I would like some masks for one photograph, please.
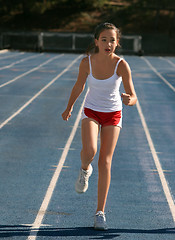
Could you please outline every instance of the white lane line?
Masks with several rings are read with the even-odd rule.
[[[166,58],[162,57],[160,57],[160,59],[166,61],[171,65],[174,67],[175,67],[175,63],[174,63],[170,60]]]
[[[139,103],[139,101],[137,101],[136,106],[141,119],[142,125],[144,129],[149,146],[155,163],[159,176],[163,189],[165,195],[171,212],[174,221],[175,223],[175,205],[172,194],[171,193],[170,189],[168,185],[168,183],[165,177],[164,172],[161,166],[161,164],[155,149],[154,144],[151,137],[149,130],[146,123],[145,118],[142,111],[141,107]]]
[[[72,66],[78,59],[82,57],[82,55],[79,56],[75,59],[59,74],[44,87],[37,93],[28,101],[20,108],[12,115],[3,122],[0,125],[0,129],[1,129],[9,122],[14,118],[20,113],[29,105],[42,93],[49,87],[59,78],[72,67]]]
[[[11,65],[7,65],[5,66],[0,68],[0,70],[1,70],[13,67],[15,65],[30,59],[39,57],[39,56],[43,55],[43,53],[41,54],[36,55],[38,54],[36,54],[25,58],[17,61],[13,63],[9,64]]]
[[[65,54],[61,54],[61,55],[56,56],[50,59],[34,68],[33,68],[30,70],[16,77],[11,80],[9,80],[9,81],[5,83],[0,85],[0,89],[1,88],[7,85],[8,85],[13,82],[31,73],[37,70],[43,66],[54,60],[63,56]]]
[[[75,122],[72,130],[65,146],[62,154],[57,167],[51,180],[45,196],[37,215],[35,220],[33,224],[32,225],[30,236],[26,239],[29,240],[35,240],[37,236],[37,234],[40,228],[48,206],[52,196],[58,179],[61,171],[65,162],[67,155],[70,149],[71,144],[73,140],[79,124],[81,117],[82,110],[84,105],[85,97],[84,100],[81,106],[79,111]]]
[[[146,58],[142,56],[141,58],[147,63],[147,64],[156,74],[158,76],[173,90],[175,93],[175,87],[174,87],[160,74],[152,65]]]

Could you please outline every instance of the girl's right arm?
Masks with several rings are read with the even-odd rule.
[[[73,111],[73,106],[77,99],[80,95],[84,89],[87,77],[89,73],[89,67],[88,58],[86,57],[84,58],[83,58],[80,64],[79,68],[79,72],[77,80],[72,90],[67,106],[66,110],[62,113],[62,116],[63,120],[67,121],[71,115],[72,109]]]

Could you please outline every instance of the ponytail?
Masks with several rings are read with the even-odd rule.
[[[98,48],[95,44],[95,42],[92,42],[88,47],[86,50],[86,52],[85,52],[88,56],[94,53],[98,53],[99,49]]]

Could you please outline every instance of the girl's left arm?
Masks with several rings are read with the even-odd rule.
[[[125,60],[122,60],[119,65],[118,68],[118,75],[122,77],[123,85],[124,85],[125,93],[122,93],[121,98],[122,96],[123,103],[126,105],[132,106],[136,104],[137,100],[137,98],[134,87],[132,79],[131,72],[130,68],[128,64]]]
[[[77,99],[84,89],[86,81],[88,74],[88,58],[86,57],[87,58],[83,58],[80,64],[79,68],[79,72],[77,80],[73,87],[72,91],[71,92],[67,106],[65,110],[62,114],[62,118],[67,121],[71,116],[71,113],[73,109],[73,106]]]

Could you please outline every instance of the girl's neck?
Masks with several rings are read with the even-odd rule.
[[[98,53],[94,54],[96,55],[96,59],[103,62],[108,62],[114,59],[115,55],[113,52],[111,55],[106,55]]]

